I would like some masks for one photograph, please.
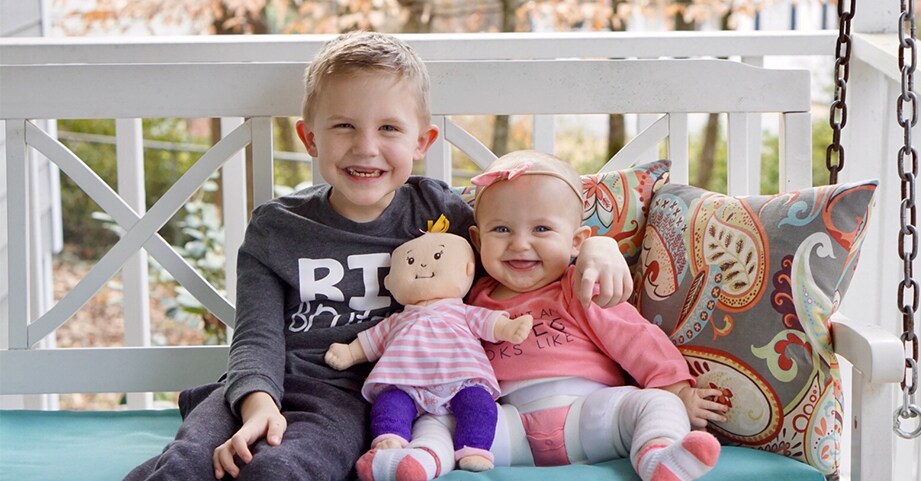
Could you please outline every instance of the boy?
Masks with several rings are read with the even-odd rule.
[[[359,391],[369,368],[361,365],[341,372],[326,366],[322,357],[332,342],[347,343],[361,331],[400,308],[382,285],[393,249],[426,228],[426,222],[444,214],[451,222],[450,232],[466,236],[473,218],[470,209],[442,181],[410,176],[413,163],[422,159],[439,132],[430,122],[428,103],[429,78],[421,60],[406,44],[388,35],[359,32],[340,36],[323,47],[306,72],[303,118],[297,125],[297,133],[328,183],[268,202],[254,211],[239,257],[236,324],[227,373],[222,382],[182,392],[180,405],[184,420],[175,440],[158,456],[131,472],[127,479],[206,479],[210,478],[336,480],[349,477],[355,460],[368,447],[368,408]],[[582,299],[591,300],[591,286],[600,278],[602,296],[594,299],[600,304],[620,302],[629,292],[629,276],[618,250],[600,242],[594,254],[579,260],[586,285]]]

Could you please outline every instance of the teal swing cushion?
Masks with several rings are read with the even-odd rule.
[[[67,480],[72,481],[120,481],[132,468],[159,453],[167,443],[173,439],[181,421],[178,410],[109,412],[39,411],[2,410],[0,417],[0,478],[21,481]],[[824,481],[825,477],[813,467],[776,454],[742,447],[724,447],[717,465],[702,481],[732,480],[761,481]],[[580,465],[546,468],[529,467],[499,468],[482,473],[455,471],[441,478],[447,481],[554,481],[569,480],[592,481],[639,481],[628,460],[621,459],[593,465]]]

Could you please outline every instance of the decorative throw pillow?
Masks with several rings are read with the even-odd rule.
[[[660,160],[620,170],[582,176],[583,191],[586,199],[583,214],[583,225],[591,227],[593,235],[608,236],[616,240],[632,271],[638,262],[650,204],[654,193],[661,187],[668,182],[670,161]],[[472,206],[475,192],[475,187],[458,187],[454,190]]]
[[[722,402],[731,405],[726,423],[711,423],[711,430],[726,444],[743,445],[777,453],[808,463],[828,475],[838,472],[842,424],[841,391],[838,364],[831,346],[829,319],[838,306],[852,278],[871,209],[877,181],[827,186],[771,196],[731,197],[684,185],[666,185],[656,193],[651,206],[636,281],[636,304],[642,314],[664,330],[686,358],[699,386],[722,390]]]

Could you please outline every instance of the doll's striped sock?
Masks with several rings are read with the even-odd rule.
[[[356,463],[356,468],[361,481],[430,481],[441,474],[440,463],[437,456],[430,450],[426,448],[407,448],[405,449],[387,449],[381,450],[373,449],[364,454]]]
[[[701,431],[693,431],[680,441],[670,445],[653,445],[648,447],[639,455],[636,468],[643,481],[691,481],[701,477],[713,468],[716,463],[720,450],[719,442],[711,434]]]

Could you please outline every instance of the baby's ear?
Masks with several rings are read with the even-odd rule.
[[[578,257],[582,244],[591,236],[591,228],[586,226],[581,226],[575,231],[573,235],[572,246],[572,252],[571,257]]]
[[[474,225],[471,225],[468,230],[471,240],[472,244],[479,253],[480,247],[480,240],[478,227]]]

